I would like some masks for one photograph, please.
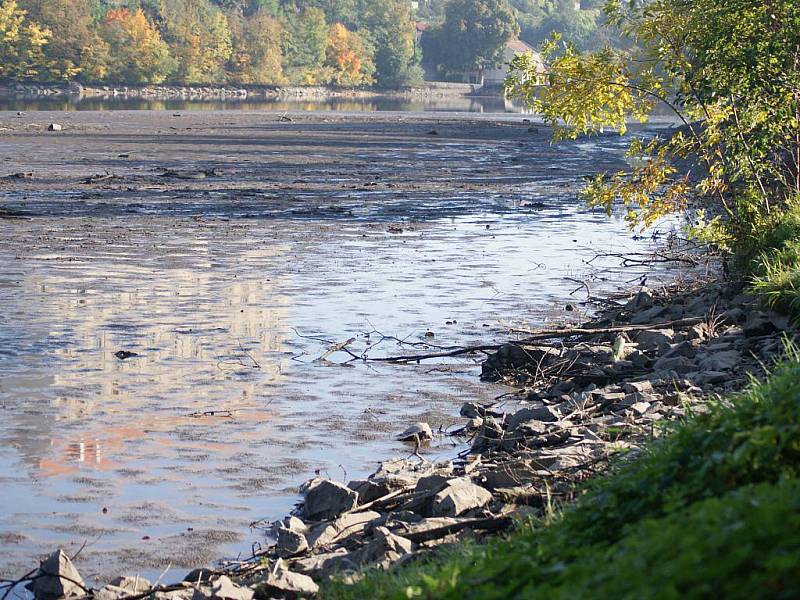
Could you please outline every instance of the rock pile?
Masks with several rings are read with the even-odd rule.
[[[365,567],[385,568],[464,535],[481,535],[511,526],[515,513],[540,511],[555,499],[568,499],[579,482],[596,472],[619,449],[636,449],[641,442],[659,433],[655,423],[703,410],[705,397],[737,390],[751,372],[760,372],[782,348],[784,336],[797,337],[784,317],[762,310],[735,286],[716,284],[678,296],[672,291],[645,290],[580,327],[533,342],[513,342],[502,347],[483,364],[483,377],[524,385],[512,400],[490,405],[467,403],[460,408],[466,424],[452,435],[466,436],[470,447],[453,461],[430,463],[415,453],[411,458],[384,462],[370,477],[346,483],[315,478],[302,488],[304,500],[296,513],[272,525],[272,544],[251,560],[232,565],[208,578],[194,572],[185,583],[153,592],[154,600],[242,600],[314,596],[318,581],[332,574],[354,578]],[[113,582],[93,595],[104,600],[116,600],[137,593],[140,584],[127,579]],[[416,423],[399,437],[418,443],[434,434],[425,423]],[[83,591],[62,583],[65,592]],[[46,563],[63,562],[62,554]]]

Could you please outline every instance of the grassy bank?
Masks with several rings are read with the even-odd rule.
[[[535,522],[526,523],[509,536],[481,545],[464,543],[387,573],[373,572],[355,586],[331,582],[323,591],[324,598],[588,598],[621,597],[644,598],[713,597],[740,598],[795,598],[800,596],[800,477],[800,351],[789,346],[786,357],[764,382],[752,383],[744,392],[713,405],[710,411],[678,423],[634,460],[621,461],[610,473],[594,481],[578,502]]]

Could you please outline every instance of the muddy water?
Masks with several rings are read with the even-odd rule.
[[[297,485],[317,472],[340,480],[365,475],[382,459],[411,452],[392,436],[419,419],[446,428],[458,422],[458,408],[464,400],[485,401],[509,390],[479,382],[476,358],[404,367],[351,360],[343,351],[325,356],[332,344],[353,338],[350,350],[375,356],[426,350],[419,343],[447,346],[506,339],[508,326],[578,318],[564,306],[582,298],[570,277],[587,279],[594,290],[609,289],[638,275],[611,258],[591,260],[597,253],[642,249],[648,242],[632,238],[620,219],[586,210],[575,196],[581,175],[619,165],[621,141],[613,137],[557,149],[523,124],[415,120],[411,115],[380,119],[301,120],[285,126],[257,114],[197,116],[86,114],[60,136],[47,135],[38,126],[63,114],[13,121],[0,150],[6,172],[33,171],[33,180],[5,180],[0,189],[0,223],[0,577],[26,572],[37,556],[61,545],[71,553],[87,542],[78,560],[81,571],[102,580],[121,571],[154,575],[171,564],[170,578],[221,556],[245,554],[264,536],[249,523],[282,516],[297,501]],[[218,168],[217,173],[204,179],[169,179],[162,168]],[[431,457],[454,455],[457,442],[442,436],[426,451]],[[106,170],[119,178],[87,185],[85,177]],[[114,355],[122,349],[137,355],[123,360]]]

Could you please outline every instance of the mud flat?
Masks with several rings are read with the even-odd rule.
[[[586,210],[575,196],[583,175],[620,166],[624,141],[611,134],[590,143],[551,147],[547,131],[518,117],[385,114],[379,116],[232,111],[202,112],[0,113],[0,372],[0,407],[0,572],[4,578],[27,572],[36,559],[61,546],[71,556],[86,542],[75,564],[98,589],[123,571],[154,579],[170,564],[164,584],[222,557],[246,556],[272,538],[266,523],[282,519],[299,499],[298,486],[311,479],[383,485],[374,468],[391,456],[400,456],[399,472],[414,471],[395,498],[416,488],[419,476],[471,477],[463,463],[428,473],[473,446],[468,437],[444,435],[445,431],[492,426],[495,397],[517,390],[508,379],[480,384],[482,353],[398,365],[361,359],[508,342],[511,329],[581,322],[594,312],[573,279],[587,282],[596,296],[647,272],[651,287],[675,274],[619,264],[618,253],[647,251],[651,241],[631,237],[621,220]],[[368,504],[363,493],[351,508],[305,517],[302,527],[372,510],[382,517],[401,505]],[[396,437],[416,422],[428,423],[433,435],[414,457],[414,444]],[[493,506],[500,496],[476,478],[469,489]],[[487,516],[471,509],[446,518],[506,519],[503,510]],[[569,415],[560,414],[542,434],[564,436],[553,429]],[[547,399],[524,399],[534,410],[553,404]],[[458,413],[467,401],[477,408],[465,418]],[[360,537],[352,551],[373,538]]]

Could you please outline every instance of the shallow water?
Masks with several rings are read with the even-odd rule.
[[[415,112],[496,113],[518,113],[523,112],[518,105],[501,97],[465,97],[454,96],[439,98],[410,99],[385,97],[367,98],[338,98],[323,100],[277,99],[215,100],[197,100],[175,99],[162,100],[118,97],[77,99],[68,97],[18,98],[0,98],[0,111],[98,111],[121,110],[264,110],[281,112],[292,111],[318,112],[323,111],[348,112],[377,112],[392,111]]]
[[[120,187],[86,192],[57,180],[83,174],[70,154],[68,137],[46,142],[18,138],[11,171],[23,155],[63,171],[40,186],[0,188],[0,205],[27,213],[28,218],[0,220],[0,577],[25,573],[37,556],[61,545],[71,553],[87,542],[78,562],[82,573],[103,579],[121,571],[154,575],[172,564],[172,577],[224,555],[246,554],[264,536],[249,523],[283,516],[297,499],[296,486],[316,473],[347,480],[369,473],[379,460],[411,452],[392,436],[419,419],[444,428],[455,424],[462,401],[487,401],[508,389],[478,382],[478,359],[401,366],[351,361],[342,351],[323,357],[331,344],[352,338],[351,351],[375,356],[421,351],[382,336],[446,346],[507,339],[506,326],[577,318],[563,307],[583,297],[569,277],[587,279],[594,291],[612,288],[639,275],[610,258],[585,263],[597,253],[643,249],[649,242],[633,238],[620,219],[585,209],[575,195],[581,174],[618,163],[622,146],[616,137],[558,152],[541,140],[497,145],[490,131],[483,139],[366,143],[357,128],[351,144],[296,143],[307,163],[288,174],[304,176],[286,192],[254,167],[226,175],[225,181],[198,189],[148,189],[134,165]],[[206,144],[200,136],[184,148],[176,143],[164,151],[192,165]],[[239,170],[243,150],[214,143],[213,157]],[[427,451],[430,457],[454,455],[459,442],[440,436]],[[366,185],[378,175],[396,187]],[[121,361],[113,353],[124,349],[138,355]],[[275,152],[275,161],[288,162],[286,148]],[[312,133],[323,126],[306,123],[297,126]]]

